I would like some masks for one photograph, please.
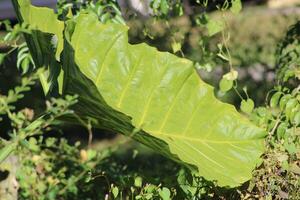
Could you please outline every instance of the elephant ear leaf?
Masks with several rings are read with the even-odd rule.
[[[93,118],[95,126],[122,133],[133,138],[160,153],[197,171],[202,176],[208,180],[217,181],[219,186],[237,186],[250,179],[252,170],[261,162],[260,156],[263,152],[265,132],[251,123],[248,119],[238,113],[232,105],[223,103],[215,98],[213,88],[200,79],[191,61],[176,56],[166,52],[161,52],[145,44],[132,45],[128,43],[127,26],[112,24],[101,24],[94,14],[81,14],[74,19],[66,22],[63,52],[61,59],[62,67],[65,72],[63,94],[79,93],[79,103],[75,105],[74,110],[82,117]]]
[[[63,38],[64,22],[58,20],[56,15],[53,10],[48,8],[42,7],[36,7],[31,5],[30,0],[12,0],[15,9],[18,20],[28,26],[29,30],[31,31],[31,35],[25,34],[24,36],[33,58],[36,67],[44,67],[48,69],[44,73],[40,75],[40,79],[45,93],[46,94],[51,91],[58,87],[58,81],[62,82],[63,73],[60,73],[61,67],[59,62],[60,60],[60,55],[63,49]],[[60,91],[63,90],[61,86]]]
[[[250,179],[252,170],[259,162],[259,158],[263,151],[263,142],[264,132],[252,124],[244,117],[237,112],[233,106],[221,102],[215,98],[213,88],[200,79],[191,61],[177,57],[169,53],[161,52],[145,44],[132,45],[128,43],[127,32],[127,27],[120,25],[99,23],[96,16],[90,14],[79,16],[70,43],[75,53],[75,62],[81,72],[94,84],[106,103],[115,110],[131,117],[131,123],[137,130],[141,129],[148,134],[167,143],[170,152],[184,162],[196,166],[200,174],[209,180],[217,180],[219,185],[236,186]],[[156,150],[154,145],[147,141],[149,137],[144,134],[140,140]]]

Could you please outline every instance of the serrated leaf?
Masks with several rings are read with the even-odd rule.
[[[213,88],[201,80],[191,61],[176,56],[165,52],[161,52],[145,44],[132,45],[128,43],[127,26],[115,24],[100,24],[95,14],[79,14],[75,21],[66,21],[64,49],[61,60],[64,72],[63,94],[79,94],[79,100],[73,109],[78,114],[83,117],[94,118],[94,126],[118,132],[133,138],[160,153],[192,169],[196,169],[200,175],[209,180],[216,180],[220,186],[237,186],[251,178],[251,172],[257,164],[261,162],[260,157],[264,148],[263,144],[265,132],[251,123],[248,119],[239,114],[232,105],[224,104],[215,98]]]

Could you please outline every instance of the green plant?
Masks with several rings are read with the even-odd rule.
[[[34,63],[28,48],[26,44],[22,38],[22,33],[26,33],[24,32],[30,33],[28,29],[26,24],[21,25],[21,26],[18,24],[13,27],[11,26],[10,22],[6,20],[7,21],[0,21],[0,27],[3,25],[6,31],[8,31],[8,32],[4,37],[0,39],[0,42],[6,46],[9,50],[6,52],[1,52],[0,55],[0,66],[4,61],[6,57],[7,57],[16,50],[18,50],[17,60],[17,68],[22,71],[23,74],[27,73],[32,68],[34,68]]]
[[[277,85],[266,107],[260,107],[255,110],[252,115],[252,121],[265,128],[269,133],[266,139],[266,151],[264,154],[262,167],[255,170],[254,173],[254,177],[251,181],[247,189],[242,196],[244,199],[264,196],[268,199],[299,199],[300,188],[300,184],[299,180],[300,176],[300,169],[299,165],[300,153],[299,127],[300,121],[300,114],[299,88],[291,89]]]
[[[251,181],[248,188],[241,197],[246,198],[255,198],[264,196],[268,199],[299,199],[300,189],[300,162],[300,100],[300,86],[292,87],[291,80],[298,81],[297,68],[297,60],[300,58],[292,53],[297,52],[298,48],[297,44],[300,33],[298,28],[299,21],[287,32],[288,33],[278,47],[276,56],[278,57],[277,82],[279,84],[272,89],[266,99],[266,106],[262,107],[256,108],[252,115],[252,121],[260,126],[265,128],[269,133],[266,139],[266,151],[263,156],[264,160],[262,166],[254,171],[254,177]]]
[[[216,180],[220,186],[236,186],[250,179],[252,170],[260,161],[259,157],[263,151],[263,143],[264,131],[253,125],[244,117],[237,113],[233,107],[220,102],[214,97],[213,89],[202,81],[197,75],[192,63],[185,59],[181,59],[167,53],[161,53],[143,44],[139,45],[129,45],[127,41],[127,26],[112,24],[106,25],[99,23],[97,16],[92,13],[80,14],[75,18],[64,22],[57,20],[57,16],[50,10],[45,8],[37,8],[30,5],[28,0],[13,1],[20,21],[29,25],[31,33],[24,35],[37,67],[49,66],[51,80],[49,85],[58,83],[58,92],[64,94],[79,94],[79,102],[73,108],[83,121],[90,119],[94,126],[119,132],[131,137],[169,157],[177,161],[185,164],[191,169],[198,168],[199,174],[210,180]],[[44,45],[37,48],[36,41]],[[42,21],[47,18],[47,25]],[[55,92],[55,87],[48,86],[54,88],[50,93]],[[43,57],[38,55],[49,55]],[[46,16],[42,18],[36,16]],[[149,79],[152,74],[153,78]]]
[[[0,95],[0,121],[2,126],[2,117],[9,118],[11,130],[7,132],[8,141],[1,137],[0,144],[0,165],[1,175],[8,171],[9,177],[6,183],[1,183],[0,192],[1,199],[14,199],[17,193],[14,188],[16,185],[15,177],[17,177],[22,189],[30,187],[31,181],[36,178],[34,177],[25,176],[29,169],[29,165],[24,165],[20,162],[26,162],[28,154],[38,154],[41,150],[41,145],[35,140],[47,130],[49,131],[53,125],[57,124],[56,120],[64,115],[68,115],[73,112],[67,108],[77,102],[76,101],[76,97],[66,96],[66,99],[52,99],[48,101],[46,111],[39,116],[34,116],[34,111],[28,108],[17,110],[15,105],[24,97],[24,93],[30,91],[30,88],[38,78],[40,73],[43,73],[41,69],[34,74],[27,77],[23,77],[21,81],[21,85],[9,90],[7,95]],[[36,199],[35,196],[40,192],[30,194],[31,198]],[[41,189],[43,183],[39,183],[37,188]],[[27,190],[23,193],[29,193],[34,191]],[[24,181],[28,181],[26,187]],[[28,159],[32,159],[31,155]],[[22,191],[20,196],[23,196]],[[34,170],[33,168],[29,170]]]
[[[41,131],[49,126],[54,123],[54,120],[64,115],[72,113],[68,108],[68,107],[76,102],[75,98],[70,96],[66,96],[66,101],[62,100],[57,100],[53,99],[51,103],[47,104],[49,105],[46,112],[38,118],[33,121],[32,122],[28,121],[28,117],[32,119],[29,113],[24,110],[17,112],[13,112],[15,108],[13,104],[17,102],[18,100],[23,98],[24,94],[23,93],[30,90],[29,86],[34,84],[34,80],[38,78],[38,75],[43,72],[40,69],[36,74],[27,78],[26,77],[22,79],[22,85],[17,87],[13,90],[9,91],[7,96],[0,95],[0,114],[2,115],[6,114],[11,121],[11,125],[13,129],[10,134],[11,140],[8,141],[4,140],[1,141],[2,145],[1,144],[2,148],[0,152],[0,163],[2,163],[11,153],[17,149],[20,144],[25,146],[30,149],[35,150],[36,146],[30,144],[27,139],[33,136],[41,134]]]
[[[300,50],[300,23],[299,21],[291,27],[286,34],[285,38],[277,49],[277,64],[278,68],[277,73],[278,80],[283,83],[287,82],[289,79],[294,78],[296,79],[296,83],[300,83],[300,66],[299,64],[300,60],[299,56]]]

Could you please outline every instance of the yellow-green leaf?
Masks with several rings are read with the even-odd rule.
[[[220,32],[224,29],[224,25],[225,26],[223,21],[219,20],[215,20],[209,19],[208,23],[207,24],[207,28],[209,36],[212,36]]]
[[[249,114],[253,111],[254,107],[254,103],[253,100],[248,98],[247,100],[242,100],[241,105],[240,107],[242,111],[248,114]]]
[[[224,78],[222,78],[219,84],[220,89],[222,92],[226,92],[230,90],[233,86],[233,82],[232,80],[228,80]]]
[[[242,5],[241,0],[232,0],[232,5],[230,9],[230,10],[233,14],[237,14],[241,11],[242,7]]]
[[[213,88],[201,80],[191,61],[165,52],[161,52],[145,44],[132,45],[128,43],[127,26],[112,24],[100,24],[95,14],[80,14],[76,19],[67,21],[65,29],[65,39],[61,62],[64,71],[63,94],[79,94],[79,102],[72,108],[83,118],[88,118],[92,120],[94,126],[114,131],[128,136],[148,146],[154,150],[198,172],[202,176],[209,180],[216,180],[220,186],[237,186],[250,179],[252,170],[261,162],[260,156],[264,149],[264,140],[265,132],[251,123],[243,116],[237,112],[234,106],[220,102],[215,98]]]

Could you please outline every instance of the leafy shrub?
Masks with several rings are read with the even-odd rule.
[[[300,44],[300,24],[298,21],[297,23],[293,25],[287,33],[286,36],[284,40],[281,44],[278,49],[277,56],[278,54],[277,62],[278,70],[277,74],[279,82],[286,82],[291,78],[296,78],[299,84],[300,76],[299,56],[300,50],[299,48]]]
[[[300,31],[297,29],[299,21],[287,32],[287,35],[279,46],[277,51],[278,63],[278,81],[279,85],[275,86],[273,91],[271,91],[270,99],[267,99],[268,103],[266,107],[260,107],[256,109],[252,116],[254,122],[268,130],[269,134],[266,140],[267,151],[264,155],[264,160],[262,168],[255,170],[253,179],[250,184],[251,197],[261,196],[265,196],[269,199],[300,199],[300,169],[299,165],[300,155],[300,128],[300,91],[299,85],[293,88],[288,82],[292,79],[299,82],[297,73],[297,61],[300,57],[292,54],[298,50],[297,44]],[[249,193],[244,196],[249,196]]]

